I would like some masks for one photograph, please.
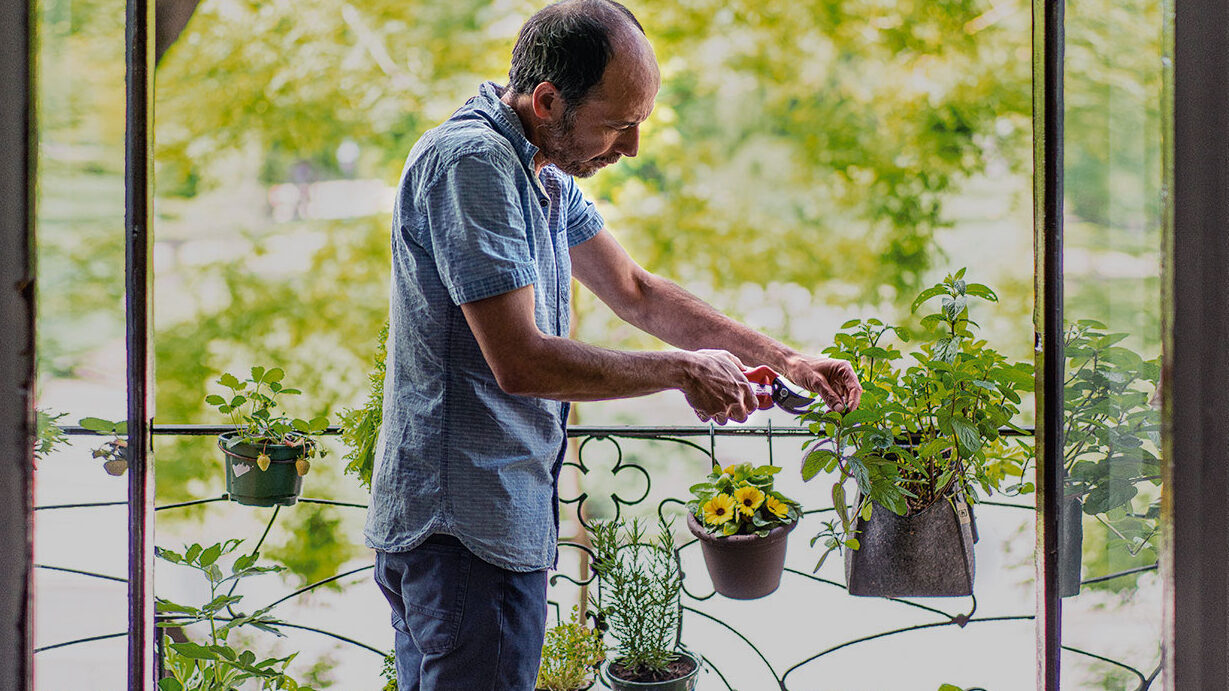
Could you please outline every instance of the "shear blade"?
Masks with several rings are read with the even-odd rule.
[[[815,399],[811,397],[804,396],[795,392],[790,389],[779,378],[773,381],[772,388],[772,399],[780,408],[788,412],[796,414],[802,414],[804,408],[812,403]]]

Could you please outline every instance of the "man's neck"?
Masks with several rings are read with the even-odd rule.
[[[531,97],[527,96],[514,94],[510,88],[506,88],[499,99],[515,112],[530,143],[537,146],[537,130],[535,126],[532,111]],[[548,162],[540,151],[534,154],[533,162],[535,174],[539,174]]]

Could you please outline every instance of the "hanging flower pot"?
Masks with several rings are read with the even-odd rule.
[[[226,490],[231,500],[244,505],[265,507],[277,505],[294,505],[301,492],[302,476],[307,472],[307,461],[305,457],[310,449],[307,445],[265,444],[258,445],[234,440],[239,436],[237,432],[228,432],[218,436],[218,445],[225,455],[226,477]]]
[[[669,666],[667,673],[671,677],[660,680],[648,678],[626,678],[621,674],[627,674],[620,667],[619,661],[607,662],[603,667],[603,679],[613,691],[693,691],[696,687],[701,666],[699,658],[694,654],[680,649],[676,661]]]
[[[714,469],[704,482],[690,487],[693,498],[688,504],[687,524],[690,531],[699,539],[705,562],[716,592],[732,599],[756,599],[773,593],[779,585],[784,566],[788,535],[796,526],[801,514],[800,505],[773,489],[773,477],[780,469],[771,465],[753,467],[749,462]]]
[[[783,571],[788,543],[787,536],[797,525],[797,521],[771,529],[765,537],[754,534],[739,534],[728,536],[716,536],[711,533],[689,512],[686,523],[692,534],[699,539],[706,566],[716,592],[729,598],[747,600],[765,597],[778,589]]]
[[[309,472],[311,459],[324,456],[326,452],[313,437],[326,431],[329,422],[322,416],[311,420],[293,419],[278,412],[280,398],[287,395],[298,395],[300,390],[283,386],[284,372],[279,368],[268,369],[259,366],[251,368],[251,377],[243,381],[231,373],[224,373],[216,382],[230,391],[228,397],[209,393],[204,401],[231,418],[237,429],[218,435],[218,445],[225,457],[226,488],[231,500],[249,506],[293,505],[300,494],[303,476]]]
[[[845,550],[845,575],[849,593],[858,596],[891,597],[951,597],[971,595],[975,574],[973,516],[962,492],[951,492],[922,510],[901,516],[873,502],[869,520],[859,516],[853,520],[860,548]]]

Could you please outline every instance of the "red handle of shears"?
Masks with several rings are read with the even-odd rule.
[[[743,371],[744,376],[751,382],[758,402],[758,409],[763,410],[772,408],[774,404],[772,393],[772,385],[779,375],[768,366],[764,365],[752,369]]]

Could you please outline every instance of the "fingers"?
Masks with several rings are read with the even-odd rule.
[[[844,397],[837,393],[831,385],[826,381],[821,379],[817,381],[819,385],[817,392],[832,410],[839,412],[843,412],[847,409]]]
[[[725,351],[713,350],[695,351],[700,357],[701,366],[696,375],[695,386],[684,392],[701,422],[712,422],[722,425],[729,421],[744,422],[759,405],[753,386],[744,373],[745,367],[737,357]]]

